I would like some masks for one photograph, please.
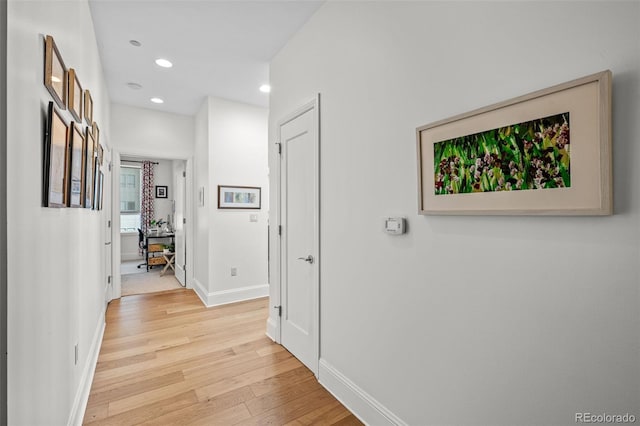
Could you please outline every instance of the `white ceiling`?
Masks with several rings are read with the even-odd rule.
[[[111,100],[117,103],[189,115],[195,114],[206,96],[210,95],[262,106],[268,106],[268,94],[261,93],[258,88],[269,81],[269,63],[272,58],[321,5],[323,1],[313,1],[173,0],[147,0],[133,1],[111,0],[89,0],[99,49]],[[154,61],[158,58],[166,58],[174,64],[170,69],[158,67]],[[150,102],[151,97],[161,97],[165,102],[159,106]],[[126,85],[131,82],[141,84],[143,89],[133,90]],[[133,39],[143,44],[135,48],[128,42]]]

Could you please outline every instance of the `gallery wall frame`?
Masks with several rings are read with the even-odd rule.
[[[82,103],[83,95],[83,90],[77,75],[75,69],[71,68],[68,71],[68,108],[74,118],[78,121],[82,121],[83,113]]]
[[[96,163],[94,147],[94,142],[91,130],[88,126],[85,130],[85,142],[86,140],[85,161],[86,166],[85,168],[84,203],[84,207],[89,209],[93,208],[94,196],[94,179],[96,167]]]
[[[89,126],[93,126],[93,100],[89,90],[85,90],[84,93],[84,117],[85,121]]]
[[[49,102],[48,106],[44,150],[45,154],[44,169],[45,192],[44,207],[66,207],[68,202],[68,171],[70,158],[69,137],[69,127],[60,113],[54,106],[54,102]]]
[[[418,214],[432,215],[612,215],[613,202],[612,198],[611,71],[607,70],[416,128],[418,179]]]
[[[100,133],[100,131],[97,123],[94,121],[92,125],[92,132],[94,140],[96,145],[96,150],[100,143],[99,139]]]
[[[218,185],[218,209],[252,209],[259,210],[261,207],[261,187],[237,186],[230,186]]]
[[[58,107],[62,110],[66,109],[67,99],[67,69],[65,65],[61,54],[52,36],[48,35],[45,38],[44,78],[44,84],[56,103]]]
[[[84,153],[86,149],[86,142],[82,132],[82,123],[72,123],[70,127],[70,160],[69,183],[69,207],[76,208],[83,208],[86,160]]]

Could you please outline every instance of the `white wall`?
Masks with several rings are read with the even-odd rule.
[[[98,349],[104,320],[104,234],[102,212],[79,209],[41,208],[42,176],[41,167],[43,131],[47,105],[51,98],[43,84],[44,34],[53,35],[67,66],[76,68],[82,87],[91,91],[94,104],[94,118],[100,125],[102,139],[109,140],[109,101],[93,30],[91,15],[86,1],[53,2],[45,1],[9,1],[8,6],[8,88],[7,99],[11,109],[7,111],[8,158],[7,173],[12,182],[7,194],[8,210],[8,290],[8,423],[14,425],[66,424],[80,420],[73,415],[82,416],[94,365],[90,348]],[[74,346],[79,343],[79,362],[74,366]],[[62,115],[70,122],[70,114],[65,110]]]
[[[5,173],[0,173],[0,424],[7,422],[7,381],[6,373],[7,361],[6,357],[7,309],[7,248],[6,233],[7,229],[6,220],[6,191],[7,177]],[[6,82],[7,14],[7,2],[0,2],[0,126],[0,169],[6,170],[6,110]]]
[[[194,276],[194,288],[204,301],[208,298],[209,286],[210,225],[209,221],[210,187],[208,180],[209,172],[209,102],[207,97],[195,117],[194,180],[193,196],[194,202],[194,263],[193,268]],[[205,195],[205,202],[202,206],[199,199],[199,193],[203,188]]]
[[[127,155],[168,159],[186,159],[192,156],[194,151],[194,118],[190,116],[171,113],[165,113],[153,110],[113,103],[112,108],[112,139],[113,147],[121,153]]]
[[[196,280],[199,284],[196,289],[206,305],[214,305],[263,296],[268,293],[267,258],[268,183],[267,136],[268,109],[212,97],[203,104],[196,117],[196,201],[198,188],[205,187],[205,206],[196,208],[197,214],[196,251]],[[217,208],[217,195],[218,185],[235,186],[253,186],[262,188],[262,208],[258,210],[222,210]],[[237,276],[231,276],[231,268],[237,268]],[[257,222],[249,222],[252,214],[257,216]]]
[[[574,424],[575,412],[639,415],[640,352],[639,235],[640,198],[635,189],[638,179],[640,116],[640,3],[625,2],[327,2],[273,60],[271,69],[270,140],[276,140],[278,120],[321,93],[321,380],[372,425],[387,422],[374,405],[395,421],[410,424]],[[609,68],[613,73],[615,215],[610,217],[425,217],[417,215],[415,127]],[[395,238],[382,233],[382,217],[405,214],[409,222],[409,234]],[[277,206],[271,206],[272,248],[276,247]],[[270,150],[270,164],[273,171],[278,157]]]
[[[209,290],[213,293],[214,303],[220,303],[264,295],[268,293],[267,258],[268,185],[268,109],[218,98],[209,97],[209,111],[210,131],[209,148],[212,152],[209,179],[209,200],[212,249],[211,254],[211,278]],[[262,188],[261,210],[225,210],[217,208],[217,197],[218,185],[235,186],[249,186]],[[250,222],[250,215],[258,215],[257,222]],[[237,268],[237,276],[231,276],[231,268]]]

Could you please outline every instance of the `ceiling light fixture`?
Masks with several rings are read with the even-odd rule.
[[[150,101],[157,104],[161,104],[164,103],[163,99],[155,97],[153,98],[151,98]]]
[[[264,85],[260,86],[259,90],[264,93],[270,93],[271,89],[271,86],[267,84],[262,84]]]
[[[157,59],[156,58],[155,63],[159,66],[165,68],[171,68],[173,65],[169,60],[161,58]]]
[[[129,43],[133,46],[135,47],[139,47],[141,46],[141,42],[138,41],[134,39],[130,40],[129,39]]]
[[[131,89],[136,90],[140,90],[142,87],[143,86],[139,84],[134,82],[130,82],[126,85]]]

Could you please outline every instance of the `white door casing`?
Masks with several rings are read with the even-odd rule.
[[[279,127],[280,135],[279,218],[281,228],[280,245],[280,341],[288,350],[317,375],[319,358],[319,268],[320,264],[319,235],[319,96],[316,99],[298,110],[280,123]]]
[[[186,258],[185,229],[184,221],[186,206],[185,200],[186,190],[186,169],[184,165],[174,173],[174,204],[175,208],[174,215],[174,229],[175,235],[174,239],[175,245],[175,276],[182,286],[186,286],[186,270],[185,272]]]

